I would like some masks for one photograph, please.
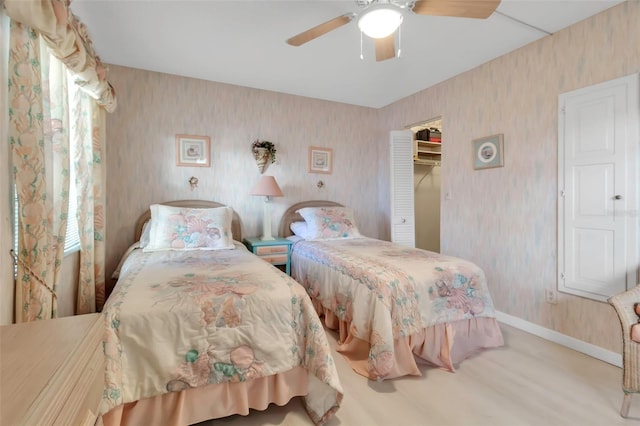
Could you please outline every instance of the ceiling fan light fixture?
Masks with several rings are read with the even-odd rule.
[[[372,38],[384,38],[395,32],[402,22],[403,18],[402,11],[399,7],[389,3],[384,4],[376,4],[369,7],[358,19],[358,26],[363,33]]]

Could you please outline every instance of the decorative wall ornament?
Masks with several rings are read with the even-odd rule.
[[[177,166],[208,167],[210,166],[210,138],[207,136],[202,136],[179,134],[176,137],[176,151],[177,155],[176,162]]]
[[[263,173],[267,166],[268,162],[275,163],[276,159],[276,153],[277,151],[274,143],[267,141],[261,141],[257,138],[252,144],[252,152],[258,166],[260,173]]]
[[[501,167],[504,165],[503,154],[503,133],[473,140],[474,169],[484,169],[488,168]]]
[[[327,148],[311,146],[309,148],[308,169],[309,173],[319,173],[332,174],[332,155],[333,151],[331,148]]]

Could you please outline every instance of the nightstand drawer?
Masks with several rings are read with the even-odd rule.
[[[257,237],[247,237],[243,239],[243,241],[247,248],[254,254],[260,258],[281,269],[283,269],[286,274],[290,275],[290,259],[292,242],[285,238],[276,238],[269,240],[263,240]]]
[[[286,254],[282,255],[273,255],[261,256],[261,260],[262,259],[272,264],[286,264],[288,261],[288,256],[289,255]]]
[[[255,248],[256,254],[261,256],[263,255],[284,253],[284,254],[288,253],[289,247],[289,245],[274,245],[272,246],[259,246]]]

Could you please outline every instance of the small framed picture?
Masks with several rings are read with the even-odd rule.
[[[503,160],[503,133],[473,140],[473,152],[474,170],[498,167],[502,167],[504,165]]]
[[[310,173],[319,173],[332,174],[332,149],[328,148],[324,148],[311,146],[309,149],[309,153],[308,164]]]
[[[208,167],[210,166],[210,138],[207,136],[201,136],[178,134],[176,137],[177,166]]]

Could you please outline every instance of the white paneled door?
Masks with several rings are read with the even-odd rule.
[[[414,185],[413,154],[414,143],[412,130],[390,132],[391,194],[391,241],[406,246],[415,247]]]
[[[558,287],[560,291],[602,301],[615,294],[634,286],[637,280],[639,248],[638,204],[640,149],[640,118],[638,74],[629,76],[559,95],[559,149],[558,153],[559,181],[558,216]]]

